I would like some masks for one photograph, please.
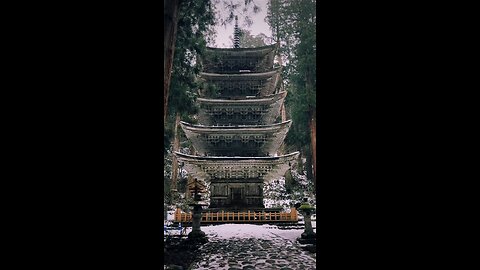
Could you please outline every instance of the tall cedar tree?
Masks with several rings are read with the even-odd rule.
[[[231,23],[234,17],[234,13],[238,10],[239,7],[243,6],[242,13],[245,14],[244,19],[247,24],[251,25],[252,21],[248,13],[249,7],[252,7],[253,13],[258,13],[260,9],[256,4],[254,0],[238,0],[234,1],[216,0],[197,0],[193,1],[181,0],[169,0],[164,2],[164,99],[163,103],[164,123],[167,123],[169,97],[172,95],[170,85],[175,52],[177,38],[178,38],[177,32],[182,15],[193,17],[191,16],[209,17],[214,13],[213,9],[213,5],[218,5],[222,2],[224,9],[228,11],[229,15],[225,18],[220,17],[219,19],[222,25],[225,25]],[[189,13],[182,13],[182,10],[191,12]],[[199,29],[202,25],[198,24]]]
[[[166,135],[173,136],[173,151],[178,151],[180,144],[180,132],[179,123],[181,119],[193,121],[187,118],[196,112],[195,100],[197,95],[197,91],[199,87],[196,78],[201,69],[200,65],[197,58],[204,53],[206,45],[205,35],[208,31],[208,28],[214,24],[214,12],[209,0],[204,1],[184,1],[179,7],[175,49],[172,68],[171,83],[169,93],[167,115],[169,118],[175,118],[175,121],[171,121],[165,122],[167,129],[173,129],[173,134],[167,131]],[[172,166],[171,189],[176,191],[177,187],[178,163],[174,155],[172,161]],[[173,128],[166,123],[173,123]]]
[[[286,104],[293,120],[292,127],[286,139],[286,143],[295,148],[300,149],[302,153],[306,158],[306,166],[307,177],[313,180],[316,186],[316,63],[316,0],[310,0],[289,1],[285,0],[270,0],[267,5],[268,9],[266,21],[270,26],[272,30],[273,38],[280,43],[280,53],[285,64],[283,71],[284,84],[289,94],[286,100]]]
[[[177,151],[179,147],[180,129],[178,125],[181,118],[185,120],[196,112],[195,100],[199,86],[196,81],[196,77],[201,69],[197,58],[204,52],[206,44],[205,35],[212,34],[212,28],[208,28],[215,23],[215,12],[211,0],[184,1],[176,0],[163,2],[165,10],[164,17],[164,40],[165,44],[164,51],[164,124],[165,128],[164,141],[166,149],[173,137],[173,150]],[[229,23],[234,11],[244,3],[244,14],[251,5],[255,14],[259,10],[253,0],[247,1],[223,2],[225,9],[230,10],[230,15],[223,23]],[[178,172],[178,162],[173,156],[172,167],[171,189],[176,189],[176,180]],[[219,0],[213,0],[214,4],[218,4]],[[248,15],[244,18],[248,22]]]

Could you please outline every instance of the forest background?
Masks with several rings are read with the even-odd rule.
[[[197,78],[203,67],[195,60],[204,54],[206,47],[217,47],[217,37],[220,33],[225,41],[223,29],[233,26],[235,15],[239,18],[241,32],[240,41],[241,47],[256,47],[280,43],[275,66],[282,66],[282,86],[288,94],[285,100],[284,111],[287,119],[292,119],[292,125],[281,149],[283,153],[301,151],[296,168],[288,171],[285,176],[276,183],[284,181],[285,190],[279,192],[278,188],[272,193],[265,193],[267,201],[270,194],[272,199],[283,202],[282,206],[287,207],[308,193],[312,199],[316,186],[316,91],[317,87],[316,74],[316,0],[287,1],[283,0],[239,0],[235,1],[213,0],[198,0],[194,1],[174,0],[164,2],[164,66],[165,70],[164,85],[164,202],[168,206],[177,203],[188,204],[188,196],[178,196],[178,192],[185,195],[188,173],[179,168],[172,151],[193,153],[193,148],[179,127],[179,121],[195,123],[194,115],[199,110],[195,101],[198,95],[198,90],[201,86]],[[264,19],[270,31],[253,35],[252,31],[259,23],[256,15],[262,12],[267,13]],[[233,47],[233,30],[228,43],[222,42],[221,47]]]

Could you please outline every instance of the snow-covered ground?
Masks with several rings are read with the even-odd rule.
[[[304,230],[302,229],[294,229],[284,230],[278,229],[278,227],[274,225],[269,225],[265,224],[261,225],[249,224],[223,224],[219,225],[202,226],[201,229],[203,231],[209,236],[223,239],[238,238],[253,238],[269,240],[274,235],[278,236],[290,241],[295,242],[296,238],[300,237]],[[312,228],[313,226],[316,233],[316,222],[312,222]]]
[[[205,232],[210,241],[199,249],[200,255],[195,261],[189,269],[198,270],[217,269],[221,270],[234,269],[280,269],[301,270],[316,269],[316,254],[303,250],[301,245],[295,240],[303,233],[303,229],[279,230],[276,225],[232,224],[223,224],[219,225],[202,226],[201,230]]]
[[[229,239],[234,238],[240,239],[245,238],[252,238],[268,240],[275,236],[277,236],[289,241],[294,242],[304,231],[304,229],[280,229],[275,225],[271,225],[265,224],[261,225],[249,224],[222,224],[218,225],[207,225],[201,226],[201,230],[205,232],[209,238]],[[191,227],[184,228],[182,225],[182,232],[180,229],[168,230],[164,235],[174,235],[187,234],[191,232]],[[312,226],[315,233],[316,231],[316,221],[312,221]]]

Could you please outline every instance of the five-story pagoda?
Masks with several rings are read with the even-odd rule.
[[[195,148],[196,155],[192,155],[175,152],[177,159],[194,178],[202,179],[210,183],[210,204],[208,212],[225,211],[265,211],[263,200],[263,183],[282,177],[298,156],[298,152],[282,155],[277,154],[290,127],[292,120],[282,121],[279,116],[286,94],[281,87],[280,68],[274,68],[273,63],[278,44],[254,48],[239,48],[238,37],[238,27],[236,23],[234,48],[208,48],[202,62],[204,69],[200,75],[206,86],[198,92],[200,96],[197,100],[199,104],[198,125],[181,122],[182,129]]]

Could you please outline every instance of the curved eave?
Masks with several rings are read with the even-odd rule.
[[[272,70],[275,55],[278,45],[276,44],[254,48],[207,48],[206,53],[200,57],[200,62],[203,62],[204,71],[208,72],[233,73],[238,73],[242,70],[249,70],[253,72],[264,72]]]
[[[225,99],[211,99],[197,98],[197,101],[200,105],[198,116],[199,123],[206,125],[212,125],[217,124],[224,125],[229,123],[240,124],[247,124],[242,122],[240,117],[237,115],[240,113],[245,112],[245,108],[253,108],[254,110],[261,109],[261,114],[260,119],[253,121],[246,121],[250,124],[270,124],[274,123],[280,113],[281,106],[287,93],[288,92],[285,91],[265,97],[259,97],[248,99],[235,100]],[[215,112],[221,111],[222,115],[226,113],[226,108],[232,109],[235,116],[233,121],[227,120],[219,119]]]
[[[260,47],[248,48],[222,48],[206,47],[206,50],[209,51],[216,53],[243,53],[247,52],[252,53],[264,54],[277,49],[279,45],[279,43],[275,43],[273,44]]]
[[[200,75],[203,79],[210,80],[258,80],[263,79],[270,78],[281,73],[282,67],[278,67],[271,71],[265,72],[255,72],[249,73],[251,72],[239,73],[217,73],[201,72]]]
[[[254,173],[261,172],[261,176],[259,178],[266,182],[282,177],[289,168],[291,164],[295,162],[300,152],[296,152],[285,155],[274,157],[207,157],[190,155],[177,152],[173,152],[179,162],[183,163],[184,168],[195,177],[207,180],[213,179],[212,178],[215,173],[219,174],[221,179],[228,179],[228,177],[221,177],[227,175],[227,173],[233,175],[248,171]]]
[[[269,125],[247,125],[225,126],[213,126],[193,125],[187,122],[179,121],[184,131],[190,131],[196,133],[223,133],[246,132],[258,133],[269,132],[277,132],[280,130],[290,127],[291,123],[291,119],[281,123],[277,123]]]
[[[291,157],[292,158],[298,156],[299,152],[295,152],[284,155],[273,157],[232,157],[210,156],[197,156],[183,153],[179,152],[173,152],[179,160],[196,162],[201,161],[212,161],[216,163],[219,162],[230,162],[235,161],[243,162],[241,161],[255,162],[260,161],[258,162],[264,161],[262,162],[269,161],[279,162],[288,161],[292,161]]]
[[[200,79],[205,82],[210,83],[215,85],[220,83],[221,84],[220,88],[224,89],[229,94],[224,94],[227,96],[235,96],[235,94],[228,91],[231,87],[238,84],[251,83],[261,83],[262,85],[258,93],[254,95],[263,96],[270,95],[275,92],[281,80],[281,74],[282,66],[272,71],[257,73],[233,73],[235,74],[227,73],[210,73],[204,72],[200,73]]]
[[[267,96],[257,97],[245,99],[215,99],[201,98],[197,98],[197,102],[207,104],[223,104],[227,105],[246,104],[257,104],[255,103],[264,104],[269,104],[285,98],[287,94],[286,90],[278,93],[269,95]]]
[[[192,143],[197,152],[202,153],[218,153],[218,148],[215,147],[208,143],[206,138],[210,135],[220,136],[222,140],[227,137],[240,142],[244,136],[251,138],[259,135],[267,138],[261,149],[262,153],[268,153],[269,155],[273,155],[277,152],[290,128],[292,120],[289,120],[284,122],[270,125],[250,125],[228,126],[210,126],[194,125],[181,121],[180,124],[186,136]],[[232,147],[229,152],[233,154],[243,152],[244,148]]]

